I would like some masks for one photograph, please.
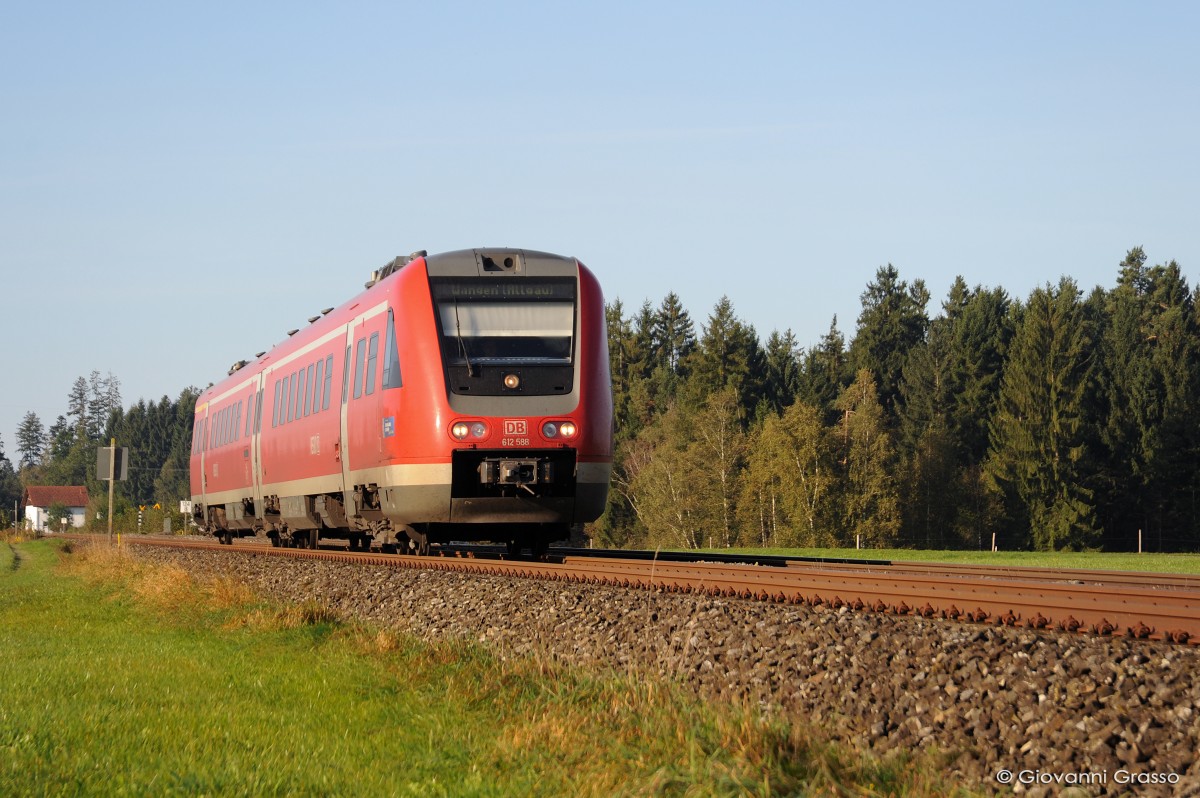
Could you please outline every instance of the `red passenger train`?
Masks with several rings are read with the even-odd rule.
[[[478,249],[398,258],[374,273],[365,291],[337,309],[330,309],[253,362],[235,364],[227,378],[204,392],[197,400],[191,457],[191,490],[195,523],[227,543],[242,535],[267,535],[274,545],[314,547],[321,538],[346,539],[353,550],[378,545],[426,554],[431,542],[487,540],[540,550],[600,516],[605,507],[612,462],[612,401],[603,296],[594,275],[574,258],[518,249]]]

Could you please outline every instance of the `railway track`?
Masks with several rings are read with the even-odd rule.
[[[556,550],[541,561],[512,559],[489,547],[448,548],[431,557],[355,552],[339,549],[277,549],[257,543],[235,543],[232,547],[205,541],[126,536],[125,541],[137,545],[159,545],[350,562],[406,568],[429,569],[720,596],[888,613],[897,615],[1111,636],[1115,635],[1193,645],[1200,644],[1200,580],[1195,576],[1104,571],[950,565],[931,563],[716,556],[635,553]]]

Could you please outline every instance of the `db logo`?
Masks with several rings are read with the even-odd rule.
[[[504,436],[527,435],[527,421],[523,419],[506,419],[504,422]]]

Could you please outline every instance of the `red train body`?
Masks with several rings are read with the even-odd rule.
[[[399,258],[374,274],[367,290],[338,308],[330,310],[251,363],[241,363],[197,400],[191,460],[191,490],[195,522],[227,542],[240,535],[265,534],[277,545],[315,546],[319,538],[346,539],[354,549],[376,543],[425,552],[432,541],[489,540],[541,549],[604,512],[612,461],[612,402],[603,297],[595,277],[576,260],[534,251],[496,248]]]

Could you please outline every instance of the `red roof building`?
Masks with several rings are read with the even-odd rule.
[[[67,516],[69,524],[76,529],[82,527],[86,520],[86,509],[89,499],[86,487],[80,486],[28,486],[24,493],[25,517],[28,526],[37,531],[57,531],[47,529],[48,510],[51,506],[60,504],[67,508]]]

